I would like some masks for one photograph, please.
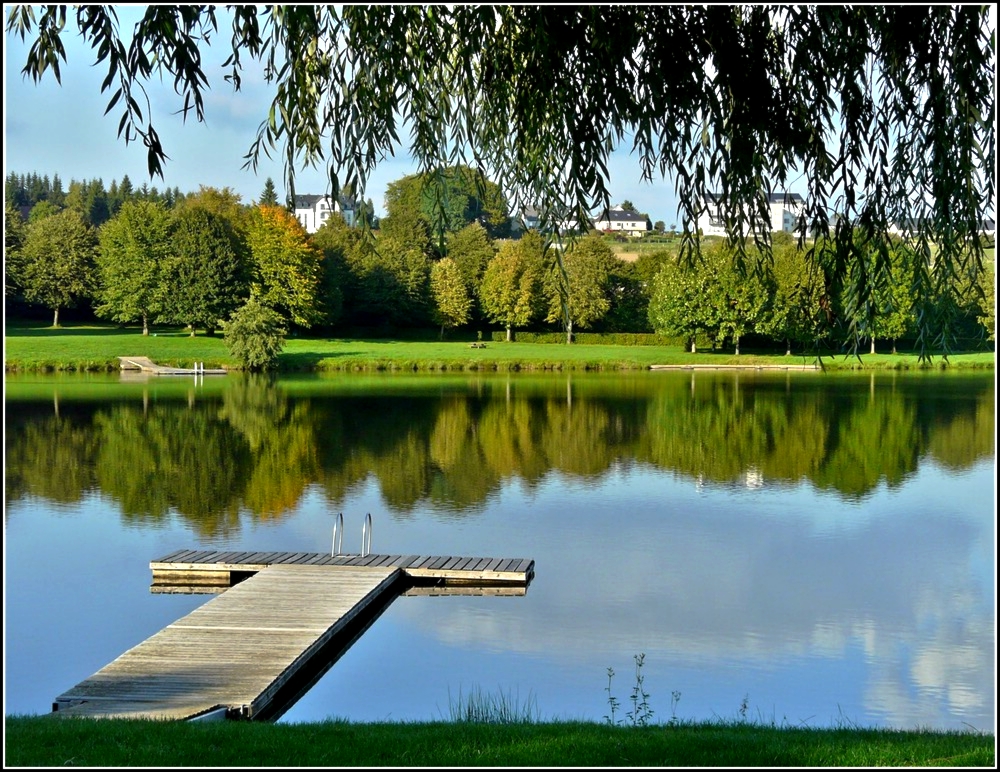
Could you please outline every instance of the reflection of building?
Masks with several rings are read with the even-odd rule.
[[[355,218],[355,202],[342,196],[339,201],[334,201],[330,196],[309,194],[295,196],[295,216],[303,226],[308,233],[315,233],[329,218],[332,212],[339,212],[348,225],[353,225]]]
[[[793,232],[796,220],[801,212],[805,202],[799,194],[782,192],[769,195],[770,228],[772,232],[776,231]],[[726,232],[724,211],[717,194],[708,193],[705,203],[708,212],[700,214],[697,224],[703,235],[726,236]]]
[[[745,473],[744,478],[745,487],[749,489],[758,489],[764,486],[763,473],[756,467],[749,467]]]

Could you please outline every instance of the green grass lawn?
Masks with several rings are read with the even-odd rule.
[[[7,716],[5,720],[5,766],[174,767],[470,767],[734,767],[869,767],[934,766],[995,767],[995,736],[973,732],[909,732],[854,728],[816,729],[762,725],[752,722],[683,723],[633,727],[581,722],[526,722],[511,724],[455,722],[353,724],[341,721],[295,724],[243,722],[190,723]]]
[[[661,364],[735,365],[812,365],[818,360],[812,355],[763,354],[745,350],[741,355],[703,350],[693,355],[678,346],[643,346],[488,342],[484,348],[472,348],[468,341],[416,341],[290,337],[278,361],[281,371],[536,370],[638,370]],[[7,371],[111,371],[119,369],[118,356],[146,356],[161,365],[191,368],[196,361],[208,368],[236,368],[221,336],[191,335],[180,329],[159,329],[145,338],[138,327],[74,324],[54,329],[44,323],[7,325],[5,329],[5,363]],[[883,354],[855,356],[841,353],[822,357],[822,366],[833,369],[906,369],[921,366],[916,354]],[[931,357],[930,366],[992,368],[996,359],[992,351]]]

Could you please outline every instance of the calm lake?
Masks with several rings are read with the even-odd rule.
[[[536,576],[523,597],[400,597],[281,721],[446,720],[459,698],[477,690],[528,706],[542,719],[604,720],[615,696],[620,720],[630,708],[638,655],[653,720],[753,720],[786,725],[995,730],[996,714],[996,536],[995,373],[845,373],[681,372],[536,374],[311,375],[270,381],[243,376],[8,375],[5,381],[5,714],[47,713],[58,696],[155,632],[215,596],[151,594],[149,562],[177,549],[329,551],[336,513],[344,513],[344,552],[360,552],[365,513],[372,513],[372,552],[534,558]]]

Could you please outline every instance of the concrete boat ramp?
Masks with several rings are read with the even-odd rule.
[[[276,720],[316,683],[398,596],[408,594],[484,594],[523,595],[534,574],[534,560],[407,555],[341,555],[283,552],[233,552],[181,550],[151,562],[153,592],[219,593],[213,599],[131,649],[53,701],[53,715],[69,717],[204,720],[210,718]]]

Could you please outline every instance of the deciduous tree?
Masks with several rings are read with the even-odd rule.
[[[247,227],[247,243],[251,265],[251,293],[265,305],[279,312],[285,320],[306,328],[321,321],[322,313],[318,303],[322,254],[311,242],[308,235],[297,219],[282,207],[260,205],[250,212]]]
[[[403,213],[420,216],[433,234],[455,233],[473,222],[482,225],[492,237],[506,235],[509,221],[509,213],[506,199],[499,186],[467,166],[460,165],[407,176],[388,185],[385,196],[387,219]]]
[[[773,275],[775,282],[773,300],[768,313],[758,325],[758,331],[777,340],[785,342],[787,355],[791,354],[792,342],[802,345],[814,344],[829,331],[828,321],[822,305],[825,288],[822,275],[816,264],[806,259],[805,251],[799,248],[790,234],[777,234],[773,235]]]
[[[450,234],[447,241],[447,256],[454,260],[461,274],[469,294],[475,303],[471,314],[478,319],[481,315],[481,310],[478,306],[478,290],[488,263],[496,253],[496,248],[485,228],[479,222],[474,222],[457,232]]]
[[[528,326],[539,314],[543,306],[542,288],[543,280],[543,254],[544,244],[537,232],[529,231],[520,240],[503,242],[497,254],[488,263],[479,287],[479,296],[482,307],[488,319],[506,326],[506,341],[512,341],[512,328]]]
[[[59,327],[59,313],[61,309],[72,307],[77,301],[91,297],[96,287],[96,261],[98,242],[96,233],[76,210],[68,209],[59,213],[29,224],[26,230],[18,273],[25,299],[45,306],[53,311],[53,327]]]
[[[572,244],[562,261],[566,277],[566,282],[559,281],[560,271],[549,271],[546,292],[549,300],[547,322],[564,322],[567,338],[567,343],[571,343],[574,325],[584,329],[605,316],[611,306],[610,279],[615,267],[616,258],[600,236],[589,235]]]
[[[142,322],[142,335],[148,335],[150,320],[160,314],[165,294],[161,274],[165,259],[171,255],[171,216],[163,205],[141,200],[132,200],[123,204],[116,215],[100,229],[97,262],[99,282],[97,315],[122,323]]]
[[[650,323],[655,331],[662,334],[686,336],[690,353],[696,353],[696,341],[698,332],[706,332],[714,339],[718,334],[720,319],[710,271],[674,259],[666,261],[653,280],[651,297],[648,309]]]
[[[191,335],[195,335],[196,327],[201,326],[210,334],[245,301],[249,294],[247,257],[244,244],[224,218],[202,207],[186,206],[175,214],[170,258],[165,261],[162,287],[163,292],[161,318],[166,321],[190,325]]]
[[[245,369],[252,371],[273,369],[284,345],[286,331],[283,319],[280,314],[265,304],[257,296],[252,296],[225,322],[223,336],[227,348]]]
[[[469,322],[472,300],[460,270],[452,258],[443,258],[432,265],[430,272],[430,288],[434,303],[434,319],[441,327],[441,336],[443,340],[445,330],[463,325]]]
[[[22,246],[26,227],[20,213],[10,199],[6,199],[4,203],[5,212],[4,219],[4,262],[5,296],[12,296],[20,293],[20,285],[19,272]]]

